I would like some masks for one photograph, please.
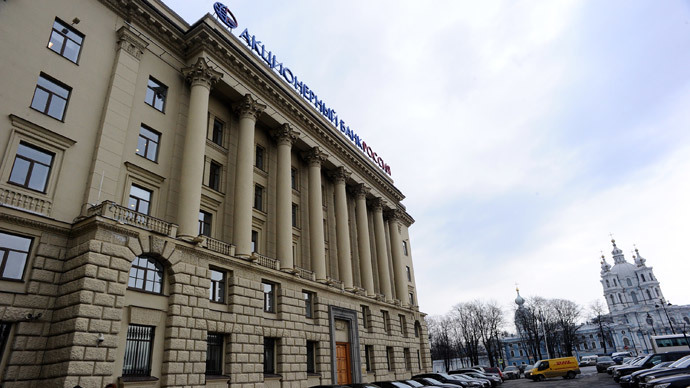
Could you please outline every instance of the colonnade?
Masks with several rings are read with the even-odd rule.
[[[178,214],[179,234],[180,238],[195,238],[198,234],[198,215],[201,199],[208,105],[211,87],[223,76],[208,66],[201,56],[194,65],[182,70],[191,85],[188,121],[183,151]],[[252,205],[254,184],[253,177],[254,137],[257,119],[266,107],[247,94],[233,108],[239,119],[237,158],[234,193],[233,238],[236,257],[247,258],[251,257]],[[377,257],[380,291],[388,302],[393,302],[396,295],[403,305],[408,305],[406,275],[402,258],[402,240],[400,231],[401,213],[397,210],[386,211],[386,218],[384,222],[384,200],[376,197],[373,201],[374,248]],[[292,212],[291,164],[292,146],[300,134],[286,123],[270,132],[277,145],[278,160],[276,190],[276,251],[282,271],[296,272],[292,246]],[[328,281],[323,219],[322,164],[328,157],[320,147],[314,147],[300,154],[308,164],[308,212],[311,267],[318,282]],[[355,291],[347,200],[347,180],[351,173],[344,167],[338,167],[329,173],[334,182],[335,198],[336,241],[339,276],[346,290]],[[361,284],[368,297],[376,297],[367,206],[367,195],[371,190],[361,183],[350,188],[355,199],[355,213]],[[388,226],[394,272],[390,274],[388,263],[389,255],[386,242],[386,221]]]

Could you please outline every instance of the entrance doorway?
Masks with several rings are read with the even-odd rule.
[[[346,342],[336,342],[336,353],[337,375],[337,384],[343,385],[352,383],[352,378],[350,358],[350,344]]]

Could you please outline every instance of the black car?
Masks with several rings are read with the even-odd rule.
[[[679,374],[690,374],[690,354],[678,360],[667,367],[668,368],[658,369],[653,368],[645,371],[635,372],[634,375],[632,384],[637,384],[635,386],[640,386],[644,382],[650,381],[655,378],[659,378]]]
[[[690,386],[690,374],[683,374],[679,375],[675,375],[652,380],[646,384],[645,388],[685,388]]]
[[[644,369],[648,369],[664,361],[674,361],[679,359],[686,355],[690,354],[690,351],[675,351],[671,352],[651,354],[647,356],[635,365],[616,368],[613,373],[614,381],[619,382],[621,377],[628,375],[636,371]]]
[[[651,368],[637,371],[629,375],[621,377],[620,384],[622,388],[637,388],[640,380],[639,376],[648,373],[653,372],[657,372],[663,370],[667,370],[670,365],[674,363],[673,361],[666,361],[661,363],[660,363]]]
[[[607,368],[611,366],[616,365],[616,362],[609,356],[598,356],[596,362],[596,368],[598,373],[601,373],[606,372]]]
[[[375,381],[373,384],[381,388],[410,388],[412,387],[408,384],[402,382],[396,381]]]
[[[446,388],[457,388],[458,386],[463,387],[469,387],[469,384],[462,382],[458,381],[454,381],[450,383],[446,383],[433,377],[429,377],[417,375],[413,377],[413,380],[425,385],[430,386]]]

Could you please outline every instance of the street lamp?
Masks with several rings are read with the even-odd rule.
[[[651,326],[653,330],[655,337],[657,334],[654,327],[653,323],[653,319],[649,313],[648,311],[646,318],[646,320],[647,324]]]
[[[662,299],[660,299],[660,304],[664,311],[670,326],[671,330],[673,334],[676,334],[673,324],[671,321],[666,308],[666,302]],[[655,306],[656,308],[661,307],[657,304],[655,304]]]

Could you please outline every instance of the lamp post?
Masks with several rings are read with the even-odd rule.
[[[689,348],[690,348],[690,341],[687,336],[686,333],[686,323],[683,323],[683,333],[684,339]]]
[[[651,326],[655,336],[657,335],[657,334],[654,327],[653,323],[653,319],[649,313],[648,311],[646,318],[646,320],[647,324]]]
[[[660,299],[660,302],[661,306],[663,309],[667,318],[667,320],[670,326],[671,330],[673,334],[676,334],[673,324],[671,321],[666,308],[666,301],[663,300],[665,299]],[[655,304],[655,307],[657,308],[660,306],[657,304]]]
[[[539,309],[539,313],[542,323],[542,329],[544,337],[545,347],[546,345],[547,358],[549,358],[550,360],[551,356],[549,350],[548,342],[546,333],[545,328],[544,318],[541,309]]]

